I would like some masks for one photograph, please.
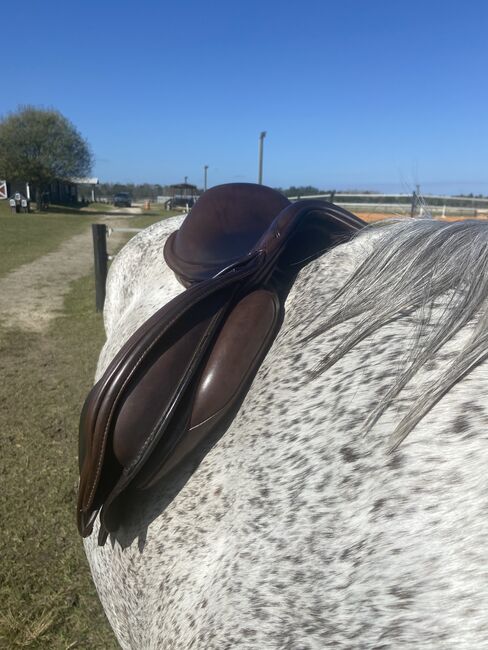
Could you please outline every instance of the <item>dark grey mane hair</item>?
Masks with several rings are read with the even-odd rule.
[[[406,363],[387,392],[367,419],[366,431],[370,430],[411,378],[462,328],[471,322],[472,330],[464,347],[454,356],[445,370],[418,396],[392,434],[390,451],[395,450],[418,423],[451,388],[488,357],[488,222],[469,221],[448,223],[429,220],[405,221],[370,226],[362,232],[384,230],[373,243],[373,251],[325,306],[318,316],[319,324],[305,340],[317,337],[338,324],[357,318],[354,328],[319,364],[314,375],[319,375],[331,367],[354,346],[386,324],[416,311],[416,325],[410,348],[407,352]]]

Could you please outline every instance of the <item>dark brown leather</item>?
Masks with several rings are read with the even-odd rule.
[[[292,204],[279,193],[266,187],[247,184],[232,184],[212,188],[201,197],[178,231],[168,239],[164,252],[166,261],[188,289],[158,311],[129,338],[87,397],[80,420],[80,483],[78,503],[78,524],[81,535],[89,535],[99,510],[101,524],[99,542],[103,544],[108,533],[119,527],[124,495],[129,486],[147,488],[176,468],[216,431],[224,430],[234,416],[281,325],[286,297],[300,268],[336,244],[346,240],[365,223],[341,208],[319,200],[304,200]]]
[[[223,269],[235,263],[252,251],[258,241],[279,213],[290,205],[290,201],[280,193],[264,186],[244,183],[236,183],[214,187],[201,196],[180,228],[169,237],[164,249],[165,260],[185,285],[211,278]]]
[[[143,488],[147,488],[176,467],[213,431],[223,423],[245,387],[249,385],[274,339],[282,321],[282,306],[275,292],[264,289],[258,289],[248,294],[238,302],[229,314],[213,344],[204,369],[193,398],[191,416],[187,426],[187,431],[164,463],[156,456],[136,480],[136,486]]]

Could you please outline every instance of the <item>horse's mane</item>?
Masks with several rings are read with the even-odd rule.
[[[365,422],[369,431],[414,375],[458,332],[469,323],[473,325],[469,338],[461,350],[450,359],[446,369],[430,383],[427,390],[423,389],[392,434],[390,451],[395,450],[417,424],[451,388],[488,357],[488,223],[469,221],[448,223],[429,220],[410,220],[369,226],[357,236],[362,237],[367,232],[375,231],[372,252],[326,305],[318,316],[319,324],[306,339],[315,338],[335,326],[354,318],[355,325],[351,332],[320,362],[314,374],[319,375],[328,369],[357,344],[391,321],[416,312],[415,331],[405,365],[395,378],[392,385]]]

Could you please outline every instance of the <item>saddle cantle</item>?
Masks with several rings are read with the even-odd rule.
[[[300,269],[327,250],[348,239],[366,224],[359,218],[339,207],[321,200],[302,200],[292,204],[280,193],[264,186],[249,184],[229,184],[212,188],[202,195],[179,229],[168,238],[164,250],[165,261],[187,289],[156,312],[128,339],[89,394],[83,408],[80,421],[80,481],[78,499],[78,528],[82,536],[90,536],[98,511],[100,515],[99,543],[104,544],[108,534],[119,527],[127,488],[147,488],[168,475],[210,438],[229,427],[282,323],[286,297]]]

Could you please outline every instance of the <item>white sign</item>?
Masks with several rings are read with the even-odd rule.
[[[7,199],[7,184],[5,180],[0,180],[0,200],[3,199]]]

